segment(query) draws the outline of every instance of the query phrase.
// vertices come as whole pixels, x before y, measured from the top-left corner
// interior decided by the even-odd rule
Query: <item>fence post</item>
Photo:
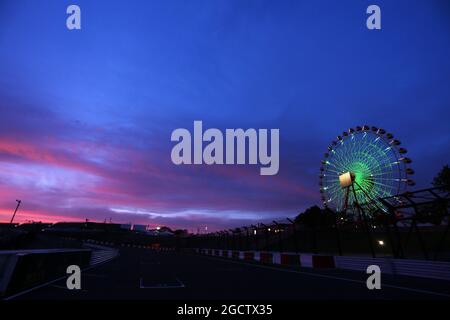
[[[291,222],[293,230],[294,246],[295,253],[298,253],[299,251],[298,239],[297,230],[296,226],[295,221],[291,220],[292,219],[287,218],[288,221]]]

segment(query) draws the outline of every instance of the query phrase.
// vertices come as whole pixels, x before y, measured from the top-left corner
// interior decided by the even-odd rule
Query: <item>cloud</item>
[[[133,222],[187,226],[203,222],[212,225],[237,224],[295,214],[303,204],[302,197],[313,199],[316,194],[289,178],[289,172],[271,177],[260,176],[256,166],[175,166],[170,161],[170,140],[159,132],[140,131],[133,128],[101,128],[84,124],[81,131],[79,124],[37,107],[30,107],[31,113],[36,115],[36,119],[28,118],[26,126],[10,127],[6,134],[0,136],[0,177],[7,187],[0,188],[0,208],[8,208],[17,197],[23,201],[22,214],[18,214],[19,221],[34,219],[51,221],[85,219],[102,221],[110,216],[119,222]],[[8,121],[17,120],[16,115],[8,109]],[[53,127],[43,126],[42,121],[58,124]],[[149,141],[147,146],[141,141]]]

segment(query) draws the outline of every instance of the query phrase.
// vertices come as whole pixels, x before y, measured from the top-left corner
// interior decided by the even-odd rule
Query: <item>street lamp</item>
[[[10,222],[11,227],[13,223],[13,221],[14,219],[18,209],[21,203],[21,200],[16,200],[17,204],[17,205],[14,212]]]

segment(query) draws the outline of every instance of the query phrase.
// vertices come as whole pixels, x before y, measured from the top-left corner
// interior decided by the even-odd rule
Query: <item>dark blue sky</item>
[[[6,220],[16,197],[24,200],[23,219],[38,219],[43,216],[55,220],[89,218],[99,220],[112,216],[114,221],[172,225],[193,228],[199,225],[230,226],[295,215],[310,205],[319,203],[318,174],[321,159],[330,141],[347,128],[365,124],[386,128],[402,141],[414,163],[418,187],[428,187],[435,173],[448,161],[450,141],[450,3],[444,0],[390,1],[241,1],[173,1],[0,0],[0,218]],[[171,131],[180,127],[192,128],[193,120],[203,120],[204,127],[233,128],[280,128],[280,174],[262,178],[257,167],[226,166],[222,167],[175,166],[170,162]],[[366,7],[371,4],[380,5],[382,12],[382,31],[369,31],[366,27]],[[66,9],[69,4],[78,4],[82,11],[82,31],[66,30]]]

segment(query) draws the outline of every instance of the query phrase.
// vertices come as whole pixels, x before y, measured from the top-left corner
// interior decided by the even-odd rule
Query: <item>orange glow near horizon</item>
[[[27,210],[23,211],[19,209],[14,219],[14,223],[18,223],[41,222],[45,223],[68,222],[72,222],[83,221],[79,218],[72,217],[66,216],[61,216],[50,214],[32,212]],[[9,223],[11,219],[14,210],[1,208],[0,211],[0,223]],[[11,213],[7,213],[8,210]]]
[[[85,220],[77,217],[63,216],[51,214],[42,213],[38,213],[26,210],[23,211],[19,209],[14,219],[13,223],[20,223],[18,224],[37,222],[45,223],[49,223],[72,222],[85,222]],[[0,208],[0,223],[10,223],[11,218],[14,210],[8,209]],[[147,225],[151,228],[157,228],[160,224],[150,223],[130,223],[133,224],[142,224]],[[100,223],[104,222],[104,220],[101,221],[96,219],[89,219],[89,222],[93,222]],[[112,222],[116,223],[123,224],[121,222]],[[6,213],[7,211],[11,211],[10,213]],[[172,225],[168,227],[173,227]]]

